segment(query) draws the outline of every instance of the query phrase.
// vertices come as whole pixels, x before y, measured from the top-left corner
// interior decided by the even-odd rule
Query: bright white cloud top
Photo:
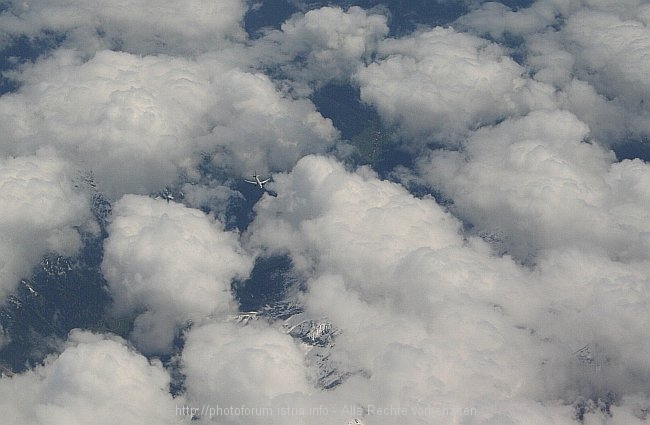
[[[267,197],[257,205],[258,218],[249,230],[252,243],[288,253],[313,277],[302,300],[313,316],[330,318],[343,331],[333,350],[333,360],[346,371],[363,371],[324,397],[334,404],[353,399],[368,406],[377,403],[416,406],[424,400],[478,407],[483,418],[527,423],[532,418],[543,418],[561,423],[572,423],[570,410],[555,405],[556,397],[572,398],[575,394],[615,392],[637,394],[649,377],[647,370],[634,378],[634,374],[646,368],[638,354],[644,350],[641,312],[648,307],[648,297],[638,296],[638,288],[647,286],[647,259],[626,265],[602,255],[558,248],[539,258],[537,267],[531,271],[518,265],[508,257],[494,257],[483,240],[461,236],[461,223],[430,199],[416,199],[397,184],[379,181],[365,170],[351,175],[332,159],[306,156],[289,176],[276,176],[277,197]],[[574,353],[587,346],[596,364],[586,364]],[[409,418],[415,423],[446,423],[448,417]],[[398,423],[400,418],[372,418],[379,423]],[[620,408],[632,415],[635,407],[622,402]]]
[[[116,315],[130,314],[144,310],[136,319],[132,337],[139,348],[146,353],[164,353],[171,350],[175,330],[191,321],[200,323],[212,315],[226,316],[236,310],[230,291],[230,282],[233,278],[247,276],[252,266],[252,261],[241,249],[235,233],[224,231],[222,225],[199,211],[181,205],[139,196],[127,195],[115,204],[102,266],[112,294],[115,299]]]
[[[0,42],[5,46],[50,40],[42,56],[15,66],[8,62],[0,103],[0,297],[5,305],[27,289],[20,285],[45,256],[97,255],[97,275],[111,299],[108,314],[128,321],[131,327],[116,337],[105,326],[50,335],[44,344],[56,350],[43,361],[12,375],[0,361],[0,404],[7,424],[112,423],[180,423],[192,420],[189,408],[270,407],[274,414],[210,415],[192,410],[197,423],[343,425],[357,415],[370,424],[642,424],[650,408],[647,330],[650,326],[650,168],[643,153],[623,161],[610,149],[630,145],[642,153],[649,137],[650,9],[644,1],[535,1],[516,9],[497,2],[480,3],[449,25],[398,31],[389,9],[329,6],[310,10],[305,2],[287,2],[298,11],[277,25],[247,33],[246,12],[265,9],[265,2],[193,0],[182,4],[137,2],[94,4],[76,1],[10,2],[0,13]],[[367,144],[341,140],[338,121],[362,119],[355,116],[326,118],[329,105],[318,100],[337,87],[368,107],[360,127],[376,136]],[[254,313],[238,311],[238,291],[246,290],[270,293],[280,277],[292,288],[282,295],[303,310],[285,322],[267,313],[275,304]],[[254,172],[273,175],[264,192],[240,182]],[[306,410],[327,405],[330,415],[280,414],[279,406]],[[92,218],[100,194],[112,205],[107,217]],[[469,416],[434,413],[441,406],[475,409]],[[385,153],[396,157],[373,162],[364,157],[364,148]],[[3,324],[0,351],[17,345]],[[376,415],[386,406],[403,406],[407,415]],[[332,331],[333,344],[316,344],[315,333]],[[289,257],[292,270],[276,270],[274,259]],[[318,324],[307,336],[293,332],[312,320]]]
[[[194,328],[189,332],[183,352],[183,373],[187,375],[188,401],[193,405],[216,405],[215,400],[224,408],[247,406],[253,412],[258,412],[264,407],[276,409],[278,404],[296,403],[292,396],[306,393],[309,389],[304,371],[304,360],[302,352],[290,336],[261,323],[254,323],[243,328],[231,323],[214,323]],[[273,423],[293,423],[288,417],[273,418],[254,413],[238,415],[219,415],[214,417],[215,422],[239,424],[243,421],[256,424]]]
[[[295,15],[281,25],[280,30],[269,31],[254,44],[254,50],[267,63],[279,65],[295,79],[301,82],[315,82],[319,86],[332,80],[348,81],[358,66],[364,61],[368,61],[376,50],[378,42],[388,34],[387,17],[377,13],[370,13],[358,7],[351,7],[346,11],[336,7],[325,7]]]
[[[568,112],[534,112],[523,118],[510,119],[492,128],[481,129],[469,138],[462,152],[437,152],[432,154],[430,163],[423,162],[422,167],[430,180],[454,199],[454,210],[481,230],[504,235],[509,239],[508,252],[521,258],[534,255],[536,250],[564,246],[573,246],[588,250],[604,248],[611,256],[623,257],[644,252],[644,237],[647,215],[643,212],[637,221],[642,227],[626,227],[625,222],[631,225],[629,213],[616,218],[616,212],[607,209],[620,207],[620,186],[615,190],[611,187],[613,177],[608,175],[609,167],[625,169],[631,165],[628,161],[612,165],[614,155],[596,144],[584,142],[589,128]],[[630,193],[634,198],[626,197],[628,204],[645,203],[644,195],[641,199]]]
[[[500,39],[506,34],[523,37],[530,65],[536,80],[554,83],[556,87],[564,89],[568,98],[565,106],[588,123],[601,142],[614,144],[626,137],[647,137],[649,133],[648,122],[648,83],[644,76],[649,72],[647,57],[650,50],[650,31],[647,26],[650,19],[650,7],[646,2],[634,0],[620,2],[606,0],[593,2],[538,0],[529,7],[513,11],[498,3],[489,2],[458,20],[458,26]]]
[[[378,47],[378,60],[359,70],[357,78],[361,88],[361,99],[375,106],[386,120],[401,127],[406,136],[416,139],[418,144],[433,142],[453,143],[470,129],[495,122],[507,116],[522,114],[533,108],[551,107],[551,89],[524,77],[525,70],[507,55],[502,47],[477,37],[439,27],[399,39],[386,39]]]
[[[223,0],[216,2],[201,0],[193,0],[182,4],[170,1],[156,2],[141,0],[127,3],[116,1],[97,3],[85,0],[75,0],[56,3],[44,1],[10,1],[0,16],[0,36],[6,44],[8,38],[22,35],[47,38],[50,34],[65,34],[65,44],[90,52],[106,49],[114,49],[141,54],[162,53],[191,54],[204,52],[233,41],[240,42],[247,36],[241,25],[247,7],[242,0]]]
[[[81,245],[81,237],[77,229],[84,229],[91,232],[95,230],[90,215],[89,204],[85,195],[75,188],[72,179],[76,177],[70,169],[70,164],[58,156],[51,150],[39,150],[35,155],[22,157],[0,159],[0,250],[0,297],[4,300],[8,293],[16,286],[20,279],[29,276],[32,268],[47,254],[74,255]]]
[[[161,424],[177,424],[179,420],[170,414],[179,400],[174,400],[168,392],[169,376],[158,361],[151,362],[128,346],[125,341],[117,337],[103,336],[81,331],[72,331],[60,355],[49,357],[43,365],[20,375],[0,379],[1,404],[6,423],[17,424],[51,425],[67,423],[72,424],[85,424],[91,422],[101,424],[112,424],[116,421],[126,424],[140,424],[143,417]]]
[[[337,133],[330,120],[325,120],[308,100],[290,98],[276,91],[268,76],[238,69],[220,59],[203,58],[196,60],[166,56],[138,56],[121,52],[101,51],[88,60],[76,51],[62,49],[16,76],[23,85],[17,93],[5,95],[0,101],[0,126],[5,134],[0,149],[9,154],[29,154],[42,146],[55,146],[93,171],[102,190],[116,198],[125,193],[149,193],[170,183],[182,172],[191,175],[201,152],[220,153],[215,159],[221,167],[229,167],[241,173],[253,170],[288,168],[301,156],[309,152],[320,152],[333,143]]]

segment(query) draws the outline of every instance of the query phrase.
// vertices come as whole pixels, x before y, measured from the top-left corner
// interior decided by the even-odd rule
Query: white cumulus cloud
[[[179,400],[174,400],[169,393],[170,377],[159,362],[151,362],[133,350],[119,337],[102,336],[74,329],[70,334],[63,351],[59,354],[48,357],[44,364],[22,374],[10,377],[4,376],[0,378],[0,402],[3,412],[3,422],[9,425],[29,424],[40,425],[85,424],[89,423],[106,424],[139,424],[144,421],[162,424],[181,423],[182,416],[175,416],[176,405],[183,403]]]
[[[202,0],[193,0],[181,3],[171,1],[157,2],[142,0],[131,2],[111,1],[99,3],[83,0],[51,2],[36,0],[32,1],[10,1],[0,15],[0,36],[5,40],[22,35],[32,38],[45,38],[53,34],[64,36],[64,44],[89,52],[105,49],[118,49],[139,54],[168,53],[195,54],[223,46],[232,41],[241,42],[245,40],[246,34],[242,27],[243,17],[247,8],[243,0],[221,0],[217,2]]]
[[[18,87],[0,97],[0,292],[4,296],[48,252],[73,255],[81,245],[80,231],[93,231],[87,199],[73,184],[74,170],[91,171],[100,191],[115,201],[108,224],[101,269],[114,302],[113,314],[134,320],[130,341],[73,330],[57,355],[20,374],[0,377],[0,401],[7,423],[178,423],[190,420],[187,408],[274,408],[274,415],[201,415],[197,422],[239,424],[347,423],[352,416],[364,416],[367,425],[475,423],[509,424],[644,423],[648,410],[648,288],[650,272],[650,167],[642,159],[617,161],[607,145],[648,136],[648,4],[638,0],[538,0],[516,10],[485,1],[448,28],[423,28],[388,39],[388,16],[374,9],[325,7],[292,16],[276,30],[266,30],[249,40],[241,25],[249,1],[227,0],[218,2],[95,4],[74,0],[67,2],[9,2],[0,14],[1,42],[59,36],[62,45],[6,74]],[[365,166],[352,171],[325,153],[338,141],[338,131],[308,98],[312,91],[332,82],[354,85],[394,133],[393,141],[415,146],[414,169],[397,172],[445,197],[444,206],[431,196],[417,197]],[[332,347],[314,347],[288,334],[281,324],[262,314],[244,324],[226,320],[237,309],[230,282],[250,276],[255,255],[289,255],[297,283],[290,297],[305,309],[297,318],[320,320],[336,332]],[[255,171],[274,176],[254,208],[255,218],[243,236],[229,231],[213,216],[228,218],[227,201],[242,195],[224,185]],[[410,409],[460,406],[476,409],[475,416],[421,415]],[[308,408],[323,404],[331,414],[302,417],[278,412],[278,406]],[[167,355],[174,349],[175,399],[170,393],[170,371],[143,356]],[[184,192],[175,202],[141,196],[168,187]],[[370,407],[404,406],[408,416],[374,414]],[[340,409],[351,404],[367,410],[346,417]],[[319,381],[328,371],[329,389]]]
[[[636,161],[614,162],[613,153],[596,144],[587,142],[588,127],[569,112],[534,112],[525,117],[507,120],[495,127],[481,129],[469,138],[460,152],[435,151],[429,161],[421,161],[421,169],[428,180],[454,201],[454,210],[481,231],[504,237],[509,252],[521,259],[531,258],[538,250],[563,247],[579,247],[583,249],[601,251],[614,258],[644,258],[649,242],[648,237],[647,214],[635,206],[645,205],[647,197],[646,191],[638,191],[640,178],[650,171],[646,164]],[[630,178],[629,185],[622,182]]]
[[[246,277],[252,266],[251,258],[243,252],[234,233],[224,231],[220,222],[211,219],[202,212],[177,204],[128,194],[115,204],[109,228],[109,237],[105,243],[105,252],[102,268],[115,302],[115,314],[138,314],[132,336],[137,346],[143,351],[149,353],[162,353],[171,349],[176,330],[190,321],[202,322],[210,315],[224,315],[237,309],[230,291],[231,280],[236,277]]]
[[[609,145],[645,137],[649,134],[648,119],[650,112],[647,102],[649,85],[645,76],[649,72],[647,57],[650,51],[650,32],[647,27],[650,20],[650,8],[646,2],[637,0],[621,1],[578,1],[560,2],[553,0],[537,0],[528,7],[514,11],[502,4],[489,2],[459,19],[456,26],[501,40],[507,35],[519,36],[522,43],[520,49],[526,53],[524,60],[536,80],[554,85],[560,92],[560,106],[569,109],[590,126],[595,137],[602,143]]]
[[[5,296],[17,285],[20,279],[31,275],[31,268],[39,262],[43,255],[53,253],[64,255],[74,255],[81,246],[81,240],[78,228],[93,231],[87,195],[75,187],[72,179],[76,177],[70,164],[50,150],[39,150],[35,155],[6,158],[0,159],[0,297],[3,301]]]
[[[191,177],[200,152],[219,155],[215,158],[217,166],[244,174],[257,170],[289,168],[301,156],[310,152],[322,152],[335,141],[337,133],[330,120],[323,118],[309,100],[291,98],[278,91],[271,80],[263,74],[239,69],[223,58],[208,57],[192,60],[162,55],[142,57],[122,52],[101,51],[88,60],[73,50],[59,50],[51,57],[40,61],[15,75],[22,85],[18,92],[5,95],[0,100],[0,128],[5,133],[0,148],[9,155],[31,153],[40,147],[54,145],[64,154],[94,172],[100,189],[115,199],[125,193],[148,193],[162,188],[182,173]]]
[[[254,43],[254,50],[261,59],[257,59],[271,65],[279,65],[290,77],[302,82],[313,82],[320,85],[333,80],[347,81],[361,63],[368,60],[376,49],[378,42],[388,34],[387,17],[381,14],[370,12],[354,6],[346,10],[336,7],[325,7],[309,11],[303,14],[296,14],[282,24],[280,29],[268,32]]]
[[[534,108],[553,107],[551,88],[525,78],[525,70],[509,57],[503,48],[484,39],[445,28],[439,27],[398,39],[386,39],[379,44],[377,60],[359,69],[356,79],[360,87],[362,100],[376,107],[381,116],[390,124],[396,124],[407,137],[414,139],[420,145],[432,142],[455,143],[469,130],[493,123],[508,116],[522,114]]]
[[[202,417],[218,423],[246,423],[257,424],[276,423],[289,424],[297,419],[277,414],[277,406],[291,400],[290,406],[295,404],[294,398],[306,393],[309,389],[306,379],[302,352],[291,337],[261,322],[254,322],[244,327],[230,323],[213,323],[193,328],[188,332],[183,353],[183,370],[188,388],[186,396],[189,401],[197,405],[209,405],[216,410],[212,418]],[[250,414],[243,410],[238,414],[216,412],[217,407],[223,409],[238,408],[247,408]],[[261,408],[273,409],[274,415],[263,415]]]
[[[396,184],[380,181],[365,169],[350,173],[332,159],[311,156],[301,160],[291,174],[275,176],[276,197],[265,197],[256,208],[258,216],[249,230],[249,242],[274,252],[289,252],[296,266],[309,276],[308,290],[299,298],[313,317],[328,317],[340,330],[329,361],[353,375],[329,392],[312,394],[312,400],[340,405],[347,400],[365,406],[399,405],[413,407],[441,404],[475,407],[482,421],[522,423],[572,423],[579,398],[605,397],[608,392],[616,393],[620,417],[640,418],[637,395],[648,375],[640,355],[646,349],[642,334],[646,321],[636,319],[649,301],[642,291],[646,284],[647,259],[630,257],[631,265],[609,257],[597,244],[608,246],[610,239],[589,241],[596,247],[587,253],[557,244],[548,248],[533,267],[521,267],[508,256],[496,257],[482,240],[461,234],[461,223],[430,199],[416,199]],[[580,144],[587,127],[569,113],[548,116],[541,114],[502,123],[490,140],[482,139],[484,149],[512,144],[526,130],[531,138],[508,156],[497,150],[493,156],[526,163],[531,175],[553,175],[566,190],[579,190],[586,184],[607,186],[599,172],[607,171],[612,156],[596,145]],[[408,417],[410,423],[448,423],[448,416]],[[366,417],[380,424],[400,423],[404,417]],[[553,149],[559,149],[566,160],[554,160]],[[556,122],[554,129],[544,129],[540,122]],[[594,419],[601,413],[596,409],[584,415]],[[525,161],[531,152],[536,154],[529,164]],[[582,181],[570,183],[574,176],[582,176]],[[327,423],[326,418],[315,418],[316,423]],[[586,187],[583,195],[593,202]],[[542,183],[540,193],[547,193]]]

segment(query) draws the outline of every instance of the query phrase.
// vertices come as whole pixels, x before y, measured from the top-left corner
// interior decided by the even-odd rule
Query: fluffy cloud
[[[208,112],[211,129],[208,139],[217,146],[219,152],[215,157],[216,165],[243,174],[256,170],[261,173],[271,170],[285,170],[291,168],[299,158],[309,153],[324,152],[333,145],[338,136],[338,132],[333,125],[331,120],[323,118],[311,101],[300,97],[294,98],[277,90],[272,80],[263,74],[232,70],[219,79],[217,97],[219,101],[215,109]]]
[[[299,298],[312,317],[327,317],[341,330],[328,360],[353,376],[331,391],[312,395],[314,401],[336,404],[425,406],[446,404],[475,407],[483,421],[522,423],[572,423],[575,411],[571,404],[592,397],[605,397],[609,391],[627,396],[616,400],[620,416],[640,421],[639,401],[624,401],[641,390],[647,377],[640,354],[647,348],[641,341],[646,321],[636,319],[649,302],[642,289],[647,285],[647,260],[630,256],[633,266],[608,257],[596,248],[611,242],[594,240],[591,253],[561,246],[538,257],[535,268],[520,267],[509,256],[495,257],[483,241],[460,234],[461,223],[430,199],[415,199],[398,185],[380,181],[365,169],[350,174],[332,159],[311,156],[302,159],[292,173],[274,178],[278,197],[264,197],[256,207],[258,216],[249,229],[249,243],[276,252],[289,252],[296,266],[309,276],[308,291]],[[536,185],[544,195],[554,176],[560,183],[560,189],[549,188],[550,196],[561,195],[562,186],[584,195],[568,206],[558,205],[576,195],[573,191],[551,208],[571,208],[600,199],[586,185],[608,186],[598,174],[608,169],[611,156],[599,147],[580,142],[587,128],[569,113],[539,114],[505,123],[477,142],[476,153],[494,149],[494,157],[525,163],[532,176],[545,175],[550,183]],[[448,423],[449,418],[439,415],[424,417],[410,416],[411,423]],[[521,142],[509,157],[498,149],[500,143],[508,147],[525,132],[531,141]],[[397,417],[372,417],[374,423],[391,424],[405,420]],[[641,189],[641,172],[630,171],[637,179],[635,190]],[[567,159],[554,161],[553,148]],[[551,120],[556,124],[552,129],[539,123]],[[596,408],[586,415],[595,419],[600,412]],[[485,193],[482,199],[494,197],[494,193]],[[571,182],[578,175],[583,180]],[[572,234],[567,239],[580,239]]]
[[[189,406],[310,406],[322,404],[339,408],[345,404],[421,406],[438,405],[475,407],[481,418],[492,421],[573,423],[574,409],[566,403],[612,391],[621,395],[611,409],[616,421],[639,421],[648,399],[639,393],[646,379],[643,338],[647,324],[639,318],[648,306],[643,290],[647,283],[647,262],[622,263],[606,259],[598,253],[585,254],[575,250],[547,251],[532,271],[523,270],[507,257],[493,258],[487,245],[474,238],[463,238],[460,223],[429,199],[415,199],[397,184],[380,181],[366,169],[351,174],[333,160],[314,156],[302,159],[291,174],[277,176],[274,183],[279,197],[265,197],[257,208],[258,218],[249,231],[249,242],[273,250],[287,250],[310,278],[307,291],[301,298],[309,315],[329,318],[343,331],[332,350],[331,360],[337,367],[354,374],[341,385],[325,393],[309,386],[302,352],[290,337],[259,321],[244,327],[228,323],[198,323],[188,332],[182,358]],[[141,261],[152,246],[162,247],[185,232],[178,222],[182,220],[192,235],[210,232],[197,224],[210,221],[185,207],[144,198],[128,197],[118,203],[106,251],[109,262],[114,252],[126,253],[118,266],[146,282],[146,270],[160,269],[155,279],[163,283],[174,270],[169,264],[187,264],[186,248],[202,244],[173,243],[174,257],[164,256],[165,250],[158,248],[155,261]],[[637,183],[628,186],[639,196],[645,193],[643,163],[630,160],[616,175]],[[183,288],[174,287],[161,298],[178,300],[177,304],[163,302],[165,310],[196,311],[198,304]],[[286,417],[218,417],[230,423],[292,423],[296,418]],[[132,250],[110,247],[128,229],[136,235]],[[449,416],[409,416],[410,423],[448,423]],[[577,136],[584,133],[567,114],[565,132]],[[405,418],[373,417],[373,423],[394,424]],[[332,416],[312,417],[314,424],[331,423]],[[183,277],[192,282],[202,279],[184,270]],[[155,305],[156,295],[146,296],[148,304]],[[148,292],[152,294],[163,292],[160,284]],[[203,261],[189,263],[192,270],[199,268]],[[598,408],[586,416],[597,420]],[[27,379],[34,371],[13,380]]]
[[[649,302],[645,292],[648,282],[648,215],[644,208],[648,201],[644,183],[650,173],[647,164],[639,160],[614,163],[614,155],[598,145],[585,141],[589,128],[568,112],[535,112],[523,118],[510,119],[494,127],[481,129],[470,137],[461,152],[437,151],[419,165],[426,178],[452,200],[454,211],[474,226],[473,230],[505,243],[505,251],[532,265],[532,274],[526,277],[525,295],[515,302],[527,307],[516,312],[517,325],[553,343],[543,346],[542,370],[562,371],[562,379],[543,380],[538,391],[545,396],[575,401],[577,395],[632,394],[643,390],[643,384],[648,378],[647,365],[637,355],[646,348],[640,336],[646,321],[640,315]],[[513,311],[512,297],[508,303],[498,302],[511,315]],[[623,416],[633,414],[633,406],[627,405]]]
[[[432,141],[454,143],[470,129],[497,121],[511,115],[524,113],[532,108],[553,107],[551,88],[534,82],[524,77],[525,70],[511,59],[503,48],[480,38],[443,28],[434,29],[399,39],[387,39],[380,43],[376,61],[360,69],[355,77],[361,88],[361,96],[364,101],[375,106],[385,120],[400,127],[408,137],[418,139],[418,144],[425,144]]]
[[[86,200],[74,191],[68,169],[72,163],[94,171],[100,189],[116,199],[127,193],[150,193],[183,177],[186,204],[216,211],[235,194],[196,166],[199,152],[223,175],[280,171],[255,207],[256,217],[242,240],[204,213],[176,203],[128,194],[115,203],[102,265],[118,315],[136,316],[132,341],[144,354],[167,354],[180,328],[189,325],[179,360],[185,394],[174,401],[168,393],[169,377],[158,362],[149,362],[119,339],[73,331],[62,354],[23,374],[0,378],[0,398],[11,423],[140,422],[173,423],[190,419],[174,405],[222,407],[330,406],[475,407],[477,416],[453,419],[479,423],[642,423],[649,408],[647,354],[648,309],[650,168],[641,160],[618,162],[599,142],[645,134],[647,85],[644,79],[648,8],[640,2],[539,0],[517,12],[486,2],[452,28],[422,29],[398,39],[387,39],[386,17],[360,9],[324,8],[293,16],[277,31],[268,31],[244,47],[241,26],[244,2],[191,3],[171,17],[155,18],[146,4],[96,10],[79,3],[62,6],[37,3],[24,10],[15,2],[0,17],[5,36],[66,31],[65,48],[11,73],[20,89],[0,97],[0,153],[17,157],[3,160],[0,169],[0,231],[14,239],[2,246],[2,284],[8,289],[45,251],[74,252],[80,241],[75,229],[88,221]],[[442,142],[459,146],[459,151],[429,151],[412,172],[450,200],[448,211],[430,197],[416,198],[398,184],[381,180],[368,167],[349,172],[333,158],[306,154],[324,152],[336,141],[337,131],[300,92],[333,80],[358,83],[363,99],[414,145]],[[252,252],[290,255],[303,292],[293,293],[309,318],[330,320],[339,331],[333,347],[307,347],[280,330],[280,324],[254,320],[244,326],[223,320],[235,307],[229,282],[249,275],[253,262],[240,243]],[[470,28],[499,40],[509,33],[522,37],[523,66],[510,59],[508,49],[457,29]],[[367,415],[368,424],[450,423],[450,416],[411,414],[407,417]],[[200,422],[295,424],[305,417],[218,416]],[[324,390],[316,385],[326,363],[342,376],[340,385]],[[348,421],[342,414],[308,417],[313,425]],[[273,81],[260,68],[292,81]],[[78,12],[64,23],[58,18],[73,9]],[[40,148],[51,145],[65,161]]]
[[[197,405],[210,404],[215,408],[219,406],[225,409],[244,406],[253,409],[264,407],[276,408],[309,390],[305,376],[303,354],[291,337],[261,322],[253,322],[244,327],[230,323],[213,323],[191,329],[187,336],[183,353],[183,368],[188,389],[187,396],[189,401]],[[294,423],[295,418],[285,417],[269,418],[259,414],[233,416],[227,415],[215,415],[212,420],[219,423]]]
[[[309,270],[316,266],[328,271],[335,266],[338,272],[355,277],[355,281],[364,282],[368,290],[385,282],[386,274],[394,271],[400,261],[407,253],[420,246],[439,247],[461,242],[458,238],[459,222],[450,215],[443,212],[432,199],[422,201],[405,194],[401,186],[384,182],[379,182],[370,170],[366,169],[360,174],[349,174],[332,158],[309,156],[300,160],[290,175],[274,175],[274,187],[279,188],[278,197],[264,197],[256,207],[258,215],[250,230],[251,242],[273,250],[289,249],[293,253],[295,263],[304,270]],[[317,259],[310,257],[311,252],[323,252],[328,253]],[[368,234],[374,235],[375,243],[364,242]],[[400,213],[387,216],[386,210]],[[327,214],[330,209],[336,210],[336,214]],[[378,263],[383,264],[381,268],[373,267]]]
[[[631,138],[646,137],[650,132],[648,121],[650,109],[647,103],[650,87],[644,76],[650,71],[646,60],[650,50],[650,32],[646,26],[650,21],[650,8],[638,2],[623,2],[619,4],[605,2],[582,8],[567,16],[565,25],[558,34],[546,34],[532,39],[551,40],[549,44],[557,46],[556,51],[568,51],[573,63],[560,65],[577,78],[590,84],[598,97],[583,90],[577,91],[575,82],[564,89],[569,100],[565,104],[591,127],[595,136],[605,143],[612,144]],[[545,78],[551,61],[548,52],[540,51],[532,44],[532,63],[540,76]],[[590,102],[594,104],[592,114],[588,106]]]
[[[50,356],[43,365],[19,375],[0,377],[0,404],[4,413],[3,421],[8,424],[32,424],[45,425],[98,423],[103,424],[136,424],[144,421],[165,424],[181,423],[180,416],[175,415],[176,403],[183,404],[178,400],[174,401],[168,391],[170,378],[159,362],[151,362],[128,347],[124,341],[117,337],[108,337],[75,330],[70,335],[62,354]]]
[[[0,128],[5,134],[0,149],[10,154],[29,153],[44,145],[55,145],[63,153],[93,170],[101,190],[116,198],[125,193],[147,193],[161,188],[173,181],[182,170],[191,177],[199,151],[218,152],[217,165],[238,173],[288,168],[304,153],[324,151],[338,135],[330,121],[323,118],[308,100],[289,98],[278,92],[269,78],[263,75],[239,70],[223,59],[204,57],[197,61],[165,56],[140,57],[126,53],[102,51],[86,61],[76,51],[60,50],[51,56],[15,75],[22,84],[19,92],[6,95],[0,99]]]
[[[461,152],[434,152],[429,161],[421,162],[421,169],[428,180],[454,201],[454,210],[480,232],[486,232],[505,239],[507,251],[521,259],[531,258],[538,250],[571,246],[593,251],[601,251],[614,258],[634,259],[644,255],[650,242],[647,238],[647,214],[639,208],[647,202],[647,193],[638,190],[650,168],[638,161],[626,161],[615,164],[613,154],[598,145],[585,142],[588,132],[587,126],[569,112],[535,112],[523,118],[511,119],[491,128],[482,129],[470,137]]]
[[[646,293],[650,263],[648,260],[624,261],[611,260],[604,256],[576,249],[559,249],[546,252],[539,257],[535,275],[544,291],[540,294],[543,300],[538,308],[531,310],[530,322],[540,334],[554,341],[558,348],[573,352],[571,363],[559,358],[550,358],[546,368],[564,371],[564,378],[546,382],[546,391],[570,398],[577,393],[583,395],[590,393],[602,395],[609,391],[618,396],[646,391],[645,384],[650,377],[646,361],[641,354],[649,348],[647,342],[640,336],[649,323],[647,319],[641,312],[647,309],[650,301]]]
[[[140,58],[126,53],[100,52],[86,63],[75,51],[60,50],[51,58],[42,61],[19,75],[23,87],[19,93],[3,96],[0,102],[3,118],[0,127],[7,132],[2,144],[5,151],[28,151],[50,143],[56,145],[66,154],[80,161],[94,172],[102,189],[113,195],[125,192],[147,192],[164,185],[175,177],[182,162],[187,160],[195,147],[188,143],[180,143],[181,139],[205,130],[205,124],[199,120],[209,104],[207,79],[196,66],[185,60],[166,57],[152,57]]]
[[[622,18],[615,14],[583,9],[569,18],[563,33],[576,59],[577,74],[582,78],[594,84],[598,91],[610,99],[614,98],[629,110],[634,111],[639,115],[632,123],[635,129],[641,130],[645,135],[650,132],[647,122],[650,110],[646,102],[650,93],[650,85],[646,77],[650,69],[647,58],[650,53],[650,6],[646,4],[635,11],[638,15],[633,18]]]
[[[201,212],[172,202],[128,195],[115,204],[109,230],[110,237],[105,241],[105,252],[102,268],[116,305],[116,314],[131,314],[145,311],[137,317],[132,337],[140,349],[148,353],[166,352],[171,348],[176,328],[191,321],[200,322],[210,315],[224,315],[229,312],[236,311],[230,291],[230,282],[233,277],[246,277],[252,266],[252,260],[241,250],[236,234],[223,231],[223,226]]]
[[[650,7],[639,0],[617,2],[608,0],[559,2],[552,0],[538,0],[529,7],[513,11],[499,3],[485,3],[479,8],[458,20],[457,27],[469,29],[501,40],[506,34],[521,37],[527,64],[533,72],[536,80],[552,84],[562,90],[560,106],[567,108],[591,126],[593,134],[603,143],[612,144],[631,138],[645,137],[649,134],[648,119],[650,112],[646,101],[649,92],[647,78],[648,68],[647,57],[650,50],[650,32],[647,27],[650,17]]]
[[[270,65],[278,65],[292,78],[306,82],[315,82],[320,85],[332,80],[340,80],[347,81],[363,60],[369,60],[378,42],[388,34],[387,18],[383,15],[370,13],[358,7],[351,7],[345,11],[337,7],[324,7],[301,14],[297,14],[282,24],[281,29],[268,32],[254,43],[254,50],[261,59]]]
[[[81,245],[81,239],[77,229],[83,228],[87,231],[93,231],[87,196],[75,187],[70,165],[50,150],[40,150],[35,155],[0,159],[0,300],[4,300],[8,292],[14,288],[21,278],[30,276],[31,269],[45,254],[54,252],[63,255],[73,255]]]
[[[415,406],[419,401],[461,403],[485,397],[485,387],[479,386],[468,392],[474,373],[493,377],[504,373],[522,349],[527,349],[525,333],[516,330],[494,305],[498,302],[516,310],[522,295],[516,283],[526,278],[509,259],[489,259],[489,249],[479,240],[464,241],[460,233],[460,222],[445,212],[431,199],[417,200],[396,184],[378,181],[368,170],[350,174],[333,160],[320,157],[306,157],[301,160],[290,175],[275,176],[278,198],[265,197],[257,207],[258,217],[250,228],[250,241],[272,250],[288,250],[297,266],[315,276],[302,300],[308,311],[316,317],[327,317],[343,330],[332,352],[332,360],[344,370],[364,372],[368,378],[352,378],[325,398],[328,402],[351,400],[364,404],[398,404]],[[501,398],[516,385],[516,375],[535,375],[523,365],[503,378],[503,392],[493,397]],[[478,369],[485,355],[498,365],[488,371]],[[380,423],[394,423],[397,418],[381,418]],[[476,364],[476,369],[468,369],[467,362]],[[505,332],[514,339],[506,343]],[[464,357],[464,367],[457,362]]]
[[[457,28],[470,29],[481,34],[488,34],[493,38],[501,38],[505,35],[521,36],[541,31],[554,23],[559,13],[574,9],[577,2],[559,2],[552,0],[548,1],[536,1],[529,7],[514,11],[510,7],[498,2],[486,2],[467,14],[459,18],[455,24]]]
[[[197,0],[181,3],[169,1],[157,2],[142,0],[126,3],[118,1],[103,2],[99,5],[91,1],[81,0],[51,2],[37,1],[11,1],[0,15],[0,35],[6,39],[22,35],[33,37],[46,37],[52,34],[65,34],[65,44],[89,52],[110,48],[143,54],[163,52],[189,54],[210,50],[229,41],[242,41],[246,38],[242,23],[246,7],[242,0],[223,0],[216,2]]]
[[[606,146],[624,140],[630,136],[630,130],[636,127],[631,121],[635,121],[634,114],[630,114],[619,102],[609,100],[603,95],[597,92],[591,84],[578,79],[571,79],[563,88],[558,97],[558,103],[562,108],[572,112],[582,121],[588,123],[591,137]]]

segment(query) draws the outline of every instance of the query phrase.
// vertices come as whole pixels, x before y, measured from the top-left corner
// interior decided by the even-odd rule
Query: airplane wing
[[[245,179],[242,179],[246,182],[252,184],[257,185],[257,182]]]
[[[260,182],[262,184],[264,184],[270,181],[271,179],[272,178],[267,178],[267,179]]]

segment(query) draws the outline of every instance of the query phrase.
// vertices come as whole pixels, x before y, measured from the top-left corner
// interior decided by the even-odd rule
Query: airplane
[[[245,182],[252,184],[259,186],[258,187],[263,189],[265,184],[271,180],[271,178],[270,177],[264,180],[260,180],[260,176],[255,173],[253,176],[254,180],[250,180],[244,179]]]

